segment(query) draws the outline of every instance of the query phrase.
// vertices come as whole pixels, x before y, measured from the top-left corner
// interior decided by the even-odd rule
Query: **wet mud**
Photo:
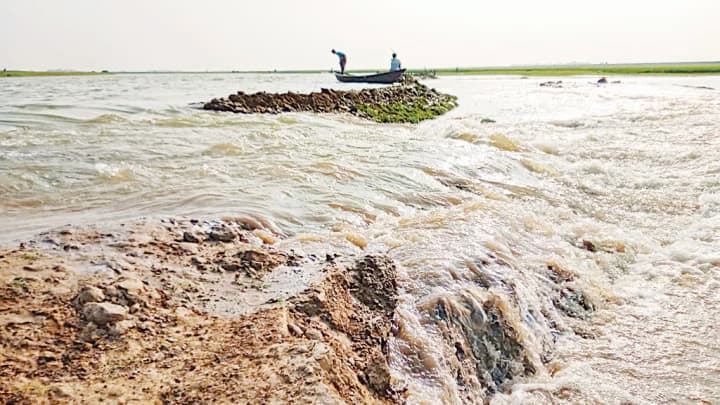
[[[0,396],[4,403],[72,402],[77,403],[135,402],[152,403],[398,403],[402,394],[392,388],[386,350],[397,300],[395,263],[383,256],[304,255],[273,248],[244,222],[191,223],[171,221],[159,226],[145,224],[114,233],[75,229],[45,234],[37,241],[23,243],[19,248],[0,250]],[[287,276],[272,280],[267,276],[280,272]]]

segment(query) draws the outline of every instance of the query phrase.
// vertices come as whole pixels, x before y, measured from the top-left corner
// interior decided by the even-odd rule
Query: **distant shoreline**
[[[28,71],[8,70],[6,71],[0,71],[0,77],[32,77],[55,76],[75,76],[98,75],[105,75],[111,73],[107,71],[98,72],[92,71]]]
[[[582,75],[699,75],[720,74],[720,62],[700,62],[696,63],[607,64],[595,65],[552,65],[534,66],[447,68],[408,69],[409,74],[426,74],[430,73],[440,76],[463,75],[507,75],[530,76],[559,76]],[[279,70],[227,71],[111,71],[93,72],[81,71],[20,71],[14,70],[0,72],[0,77],[27,77],[60,76],[104,75],[113,74],[309,74],[328,73],[328,70]],[[360,69],[348,71],[356,74],[376,72],[383,69]]]
[[[453,69],[441,69],[435,70],[437,75],[510,75],[533,76],[557,76],[580,75],[687,75],[720,74],[720,63],[704,63],[702,64],[654,64],[624,65],[594,65],[560,66],[516,67]]]

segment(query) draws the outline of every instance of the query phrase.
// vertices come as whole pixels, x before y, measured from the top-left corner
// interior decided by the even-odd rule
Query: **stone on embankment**
[[[82,312],[86,320],[100,326],[121,321],[127,318],[128,311],[125,307],[107,302],[99,303],[91,302],[93,303],[87,303],[83,308]]]
[[[220,229],[220,230],[211,231],[208,236],[208,239],[211,241],[223,242],[228,243],[234,241],[237,237],[232,231]]]
[[[73,301],[77,309],[84,307],[86,303],[101,302],[105,300],[105,296],[102,290],[96,287],[92,286],[86,286],[81,290]]]

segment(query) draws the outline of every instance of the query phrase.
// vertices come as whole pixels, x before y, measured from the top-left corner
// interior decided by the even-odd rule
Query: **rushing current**
[[[61,225],[109,225],[146,217],[253,215],[289,237],[298,233],[343,234],[369,252],[387,253],[399,264],[402,294],[397,320],[399,330],[389,347],[394,383],[405,388],[409,404],[466,403],[488,398],[492,403],[720,403],[720,77],[618,77],[619,83],[595,85],[596,77],[562,77],[562,88],[539,87],[547,79],[510,77],[444,77],[425,84],[458,97],[461,106],[442,117],[416,125],[371,123],[351,116],[330,114],[237,115],[199,110],[196,103],[239,91],[316,91],[324,87],[348,89],[329,74],[278,75],[220,74],[122,74],[82,77],[0,79],[0,241],[5,245]],[[495,315],[519,337],[525,365],[505,364],[503,371],[470,377],[499,383],[493,387],[469,384],[454,372],[466,356],[454,338],[478,344],[491,338],[497,329],[482,330]],[[443,328],[449,318],[459,327],[454,332]]]

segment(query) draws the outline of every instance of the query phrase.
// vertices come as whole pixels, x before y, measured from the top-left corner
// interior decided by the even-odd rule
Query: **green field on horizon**
[[[439,75],[512,75],[545,76],[584,75],[594,74],[613,75],[644,75],[705,74],[720,74],[720,63],[704,63],[700,64],[670,64],[602,65],[554,66],[520,67],[460,68],[453,69],[421,70],[408,70],[412,73],[420,73],[432,71]]]
[[[587,65],[558,65],[536,66],[488,67],[429,68],[417,69],[410,68],[406,71],[411,74],[462,75],[510,75],[533,76],[601,75],[675,75],[720,74],[720,62],[700,62],[698,63],[679,63],[619,64]],[[233,73],[281,74],[299,74],[322,73],[329,72],[326,70],[275,70],[271,71],[236,71]],[[351,74],[371,74],[383,71],[382,69],[350,69],[345,72]]]
[[[5,71],[0,71],[0,77],[28,77],[51,76],[72,76],[95,75],[107,74],[110,72],[101,72],[69,71],[26,71],[9,70]]]
[[[635,75],[720,74],[720,62],[710,62],[708,63],[642,64],[608,65],[564,65],[542,66],[494,67],[483,67],[433,68],[414,69],[410,68],[406,71],[411,74],[424,74],[433,73],[437,75],[510,75],[533,76],[556,76],[601,74],[606,75]],[[265,71],[241,72],[244,73],[322,73],[327,71],[315,70],[289,70],[287,71]],[[383,71],[380,69],[348,69],[347,74],[369,74]]]
[[[407,72],[411,74],[462,75],[505,75],[538,76],[600,75],[689,75],[720,74],[720,62],[703,63],[649,64],[603,65],[572,65],[538,66],[498,67],[458,68],[440,68],[408,69]],[[300,74],[327,73],[329,70],[279,70],[257,71],[217,71],[195,72],[174,71],[152,72],[112,72],[104,71],[100,72],[74,71],[26,71],[11,70],[0,72],[0,77],[70,76],[114,74],[134,74],[155,73],[159,74],[184,73],[226,73],[249,74]],[[351,69],[346,73],[355,74],[370,74],[382,71],[382,69]]]

